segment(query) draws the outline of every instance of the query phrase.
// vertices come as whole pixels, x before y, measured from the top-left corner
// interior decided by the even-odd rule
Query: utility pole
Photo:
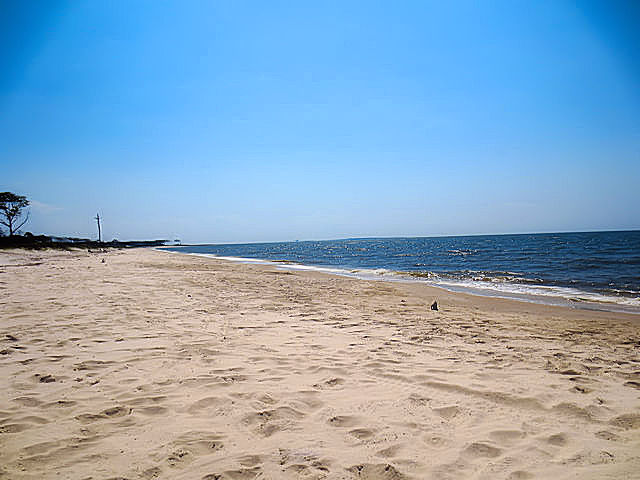
[[[98,242],[101,243],[101,230],[100,217],[98,213],[95,218],[96,222],[97,220],[98,234]]]

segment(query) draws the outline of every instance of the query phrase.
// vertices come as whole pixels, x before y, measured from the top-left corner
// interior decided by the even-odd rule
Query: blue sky
[[[33,202],[29,232],[95,236],[95,212],[103,216],[105,239],[179,238],[186,242],[238,242],[376,236],[415,236],[640,228],[640,8],[632,2],[550,1],[258,2],[228,1],[0,2],[0,189],[27,195]]]

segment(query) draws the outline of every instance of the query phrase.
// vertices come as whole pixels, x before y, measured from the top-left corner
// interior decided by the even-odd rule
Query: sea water
[[[640,231],[617,231],[613,232],[594,232],[401,238],[358,238],[337,240],[239,244],[219,244],[172,247],[171,251],[227,258],[231,260],[273,263],[288,269],[310,269],[368,279],[423,282],[451,290],[491,296],[506,297],[551,304],[636,313],[640,313]]]

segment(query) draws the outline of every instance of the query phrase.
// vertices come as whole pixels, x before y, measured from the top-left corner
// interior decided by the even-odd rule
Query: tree
[[[21,228],[29,219],[29,212],[24,210],[29,206],[29,202],[27,198],[10,192],[0,192],[0,213],[5,219],[0,218],[0,224],[5,225],[9,230],[9,236],[13,236],[15,232]]]

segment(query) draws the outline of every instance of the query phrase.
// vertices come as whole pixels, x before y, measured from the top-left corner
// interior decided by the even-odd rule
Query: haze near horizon
[[[179,238],[184,242],[243,242],[387,236],[412,236],[640,229],[640,58],[640,8],[632,2],[403,2],[398,5],[372,2],[123,2],[30,2],[0,2],[0,160],[4,177],[0,189],[27,196],[32,201],[31,220],[22,230],[45,234],[96,237],[95,214],[103,217],[103,239]]]

